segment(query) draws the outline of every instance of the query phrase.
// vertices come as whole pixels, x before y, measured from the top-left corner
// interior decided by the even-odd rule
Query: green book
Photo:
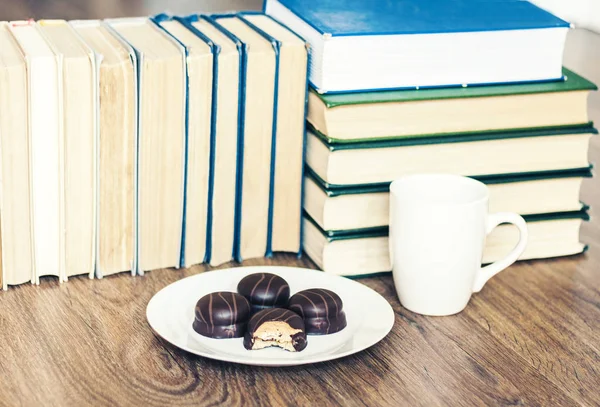
[[[504,184],[527,182],[556,180],[560,179],[587,178],[593,177],[593,171],[594,167],[591,163],[588,167],[559,170],[541,171],[477,176],[471,177],[487,185]],[[329,196],[334,197],[348,195],[352,195],[389,192],[390,182],[370,184],[346,185],[341,185],[329,184],[319,177],[308,165],[306,168],[306,177],[312,181],[325,193]]]
[[[389,256],[388,227],[343,231],[325,231],[306,213],[304,219],[304,233],[303,244],[306,254],[325,272],[352,277],[366,276],[391,271]],[[528,244],[525,251],[519,260],[541,259],[579,254],[586,250],[587,246],[579,241],[579,233],[582,223],[590,218],[585,207],[579,211],[540,214],[525,216],[529,233]],[[518,238],[511,225],[500,225],[487,238],[482,260],[482,264],[489,264],[502,258],[516,246]]]
[[[490,191],[490,203],[489,207],[491,212],[513,212],[528,216],[541,213],[578,212],[585,207],[579,200],[583,179],[592,177],[592,167],[551,171],[547,171],[474,177],[487,185]],[[304,209],[322,230],[348,230],[369,229],[387,226],[389,217],[389,182],[385,183],[354,185],[333,185],[324,181],[311,169],[307,166],[305,181]]]
[[[552,82],[482,86],[459,88],[440,88],[340,94],[319,94],[312,89],[309,95],[309,106],[308,121],[329,139],[339,142],[349,142],[379,139],[455,134],[496,130],[539,128],[584,124],[589,121],[587,110],[587,95],[598,88],[592,82],[565,68],[565,80]]]
[[[409,137],[348,143],[340,143],[330,139],[312,127],[308,127],[306,162],[317,176],[328,184],[348,186],[352,185],[388,183],[404,175],[426,172],[442,172],[474,177],[493,176],[509,173],[531,173],[588,167],[588,154],[590,137],[599,132],[589,123],[580,125],[542,129],[496,131],[480,133],[455,135],[444,137]]]

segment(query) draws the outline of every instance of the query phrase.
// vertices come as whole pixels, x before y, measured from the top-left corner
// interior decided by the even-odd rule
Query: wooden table
[[[158,290],[181,278],[206,270],[201,266],[182,271],[164,270],[149,272],[144,278],[121,275],[94,281],[77,277],[60,286],[54,279],[44,278],[40,287],[20,286],[0,294],[0,406],[98,406],[234,405],[452,405],[600,405],[600,224],[597,217],[582,230],[582,240],[590,244],[590,251],[585,255],[556,260],[523,262],[493,278],[480,294],[475,295],[466,310],[457,316],[438,318],[421,317],[402,308],[396,297],[391,277],[369,278],[360,281],[383,295],[392,305],[397,317],[392,332],[379,344],[359,354],[335,361],[292,368],[260,368],[222,363],[190,355],[163,342],[150,329],[145,318],[145,305]],[[584,31],[571,32],[566,59],[568,66],[600,84],[600,36]],[[281,254],[271,260],[249,261],[243,265],[282,265],[315,267],[309,260]],[[600,182],[596,179],[585,182],[583,201],[600,208]],[[590,97],[592,117],[600,123],[600,94]],[[600,138],[594,138],[591,159],[600,157]],[[112,4],[117,2],[90,1],[85,4]]]

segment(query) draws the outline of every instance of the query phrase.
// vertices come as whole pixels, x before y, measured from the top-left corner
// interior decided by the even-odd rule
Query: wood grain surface
[[[492,279],[460,315],[441,318],[424,317],[405,310],[398,302],[390,276],[360,280],[384,296],[393,306],[396,316],[394,329],[380,344],[358,354],[326,363],[288,368],[265,368],[228,364],[194,356],[168,345],[153,334],[145,319],[145,307],[151,297],[164,286],[207,269],[200,265],[187,270],[158,270],[136,278],[124,274],[94,281],[81,276],[61,285],[53,278],[43,278],[40,287],[22,285],[0,294],[0,406],[84,406],[259,405],[470,406],[475,405],[600,406],[600,225],[594,209],[591,222],[582,229],[582,240],[591,245],[588,254],[562,259],[519,263]],[[93,18],[121,15],[141,15],[159,2],[102,0],[92,1],[26,1],[0,0],[0,19],[34,17]],[[576,29],[570,34],[565,58],[567,66],[600,84],[600,36]],[[243,265],[282,265],[314,267],[310,260],[279,254],[274,259],[249,261]],[[600,209],[600,179],[586,180],[582,200]],[[600,123],[600,93],[590,96],[591,118]],[[590,160],[600,159],[600,138],[593,139]]]

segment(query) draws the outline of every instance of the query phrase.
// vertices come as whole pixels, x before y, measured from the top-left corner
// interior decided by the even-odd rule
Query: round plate
[[[281,267],[243,267],[208,272],[183,279],[164,288],[151,299],[147,307],[147,319],[152,329],[165,340],[184,350],[197,355],[218,360],[251,365],[270,366],[289,366],[320,362],[343,357],[363,350],[377,343],[389,333],[394,323],[394,313],[389,303],[380,295],[371,289],[355,281],[342,277],[308,269]],[[300,352],[289,352],[279,348],[272,348],[250,351],[245,349],[241,338],[227,339],[212,339],[197,334],[192,328],[195,304],[204,295],[217,291],[236,291],[238,282],[246,275],[259,272],[269,272],[283,277],[290,285],[291,294],[310,288],[325,288],[336,292],[342,299],[348,322],[346,329],[334,334],[321,336],[308,335],[308,347]]]

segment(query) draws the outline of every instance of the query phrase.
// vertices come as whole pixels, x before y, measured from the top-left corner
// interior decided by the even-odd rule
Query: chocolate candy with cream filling
[[[298,292],[291,297],[288,304],[288,308],[302,316],[305,324],[307,334],[318,335],[324,335],[336,333],[344,329],[347,325],[346,317],[341,298],[335,293],[329,290],[320,288],[316,288]]]
[[[195,319],[193,325],[193,329],[199,334],[207,337],[220,339],[227,338],[236,338],[244,336],[250,316],[251,312],[250,304],[246,298],[237,293],[231,292],[215,292],[202,297],[197,303],[195,309]]]
[[[275,346],[293,352],[298,352],[304,350],[307,345],[307,339],[303,320],[299,315],[287,309],[281,308],[270,308],[255,313],[251,318],[248,324],[248,329],[244,337],[244,347],[249,350],[257,350]]]
[[[269,273],[254,273],[245,277],[239,282],[237,287],[238,293],[244,296],[250,303],[252,307],[252,311],[256,312],[264,309],[276,307],[285,307],[290,295],[290,289],[288,284],[282,277]]]

